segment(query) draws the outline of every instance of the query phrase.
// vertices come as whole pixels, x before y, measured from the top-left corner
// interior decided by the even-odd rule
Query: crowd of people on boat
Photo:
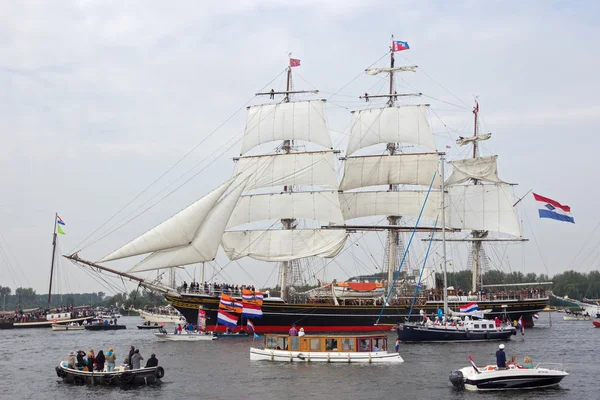
[[[220,284],[213,282],[211,283],[205,282],[201,284],[194,279],[189,285],[185,280],[180,288],[180,292],[187,293],[203,294],[214,295],[218,295],[222,293],[234,296],[241,296],[244,289],[248,290],[255,291],[254,285],[236,285],[225,283]]]
[[[536,299],[547,297],[544,287],[536,288],[528,288],[520,290],[499,290],[492,292],[488,292],[484,290],[480,290],[476,292],[466,291],[459,287],[455,290],[449,287],[448,294],[450,297],[455,296],[473,298],[473,300],[481,301],[492,300],[507,300],[511,299],[515,300]],[[443,290],[428,289],[424,293],[427,301],[443,301]]]
[[[109,347],[106,355],[102,349],[97,354],[90,348],[87,353],[83,350],[71,351],[68,356],[67,363],[67,367],[81,371],[94,372],[111,372],[115,371],[117,356],[113,347]],[[129,350],[128,354],[120,364],[119,370],[133,370],[140,369],[144,359],[139,350],[132,345]],[[145,368],[155,367],[159,364],[155,354],[152,354],[146,363]]]
[[[161,307],[163,306],[156,307],[152,307],[144,306],[144,311],[152,314],[165,315],[179,315],[179,312],[172,307],[170,306]]]
[[[420,324],[427,327],[436,326],[448,326],[452,327],[459,326],[464,326],[465,323],[471,320],[468,315],[463,318],[465,319],[455,318],[449,318],[443,314],[443,310],[439,308],[436,314],[429,316],[427,312],[422,309],[419,311],[420,317]],[[496,328],[510,327],[512,326],[517,327],[518,321],[511,321],[505,314],[501,318],[497,316],[493,320]]]

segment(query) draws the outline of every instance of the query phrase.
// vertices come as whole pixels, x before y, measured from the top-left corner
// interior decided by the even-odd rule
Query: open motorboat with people
[[[140,325],[138,323],[137,328],[140,329],[147,329],[145,330],[152,329],[161,329],[165,324],[164,322],[160,324],[157,322],[152,323],[149,321],[147,321]]]
[[[114,320],[110,320],[99,318],[92,321],[92,323],[83,325],[86,330],[95,331],[121,330],[126,329],[126,325],[120,325],[116,323],[116,317]]]
[[[340,335],[325,335],[295,336],[271,334],[266,334],[264,348],[250,347],[250,360],[258,360],[288,362],[373,363],[397,363],[405,361],[397,352],[391,353],[387,352],[387,335],[379,335],[350,336]]]
[[[85,326],[81,325],[76,322],[72,322],[68,324],[52,324],[52,330],[55,331],[80,331],[85,330]]]
[[[184,330],[179,333],[168,333],[165,329],[160,329],[159,332],[155,332],[154,334],[159,340],[164,341],[181,341],[185,342],[206,341],[215,340],[218,338],[211,332],[202,332],[204,331],[189,332]]]
[[[90,384],[97,385],[119,385],[126,387],[137,385],[156,384],[160,382],[160,379],[164,377],[164,369],[160,366],[148,367],[130,370],[127,365],[117,366],[112,372],[102,371],[96,371],[90,372],[86,370],[80,370],[76,367],[70,368],[67,361],[63,361],[55,368],[58,377],[62,378],[63,382],[78,385]]]
[[[499,368],[495,365],[491,365],[481,368],[476,367],[475,363],[471,360],[472,365],[458,370],[452,371],[449,378],[452,384],[458,388],[462,388],[473,391],[479,391],[521,389],[534,389],[551,387],[558,385],[563,378],[569,375],[562,367],[561,364],[551,363],[541,363],[529,368],[517,365],[510,365],[506,368]]]

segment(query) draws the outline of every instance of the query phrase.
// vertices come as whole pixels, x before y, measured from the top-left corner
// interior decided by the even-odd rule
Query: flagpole
[[[52,245],[53,245],[51,261],[50,281],[49,283],[48,304],[48,309],[50,309],[51,298],[52,288],[53,273],[55,254],[56,243],[57,235],[56,230],[58,214],[56,212],[55,215],[54,225],[53,236],[53,241]]]

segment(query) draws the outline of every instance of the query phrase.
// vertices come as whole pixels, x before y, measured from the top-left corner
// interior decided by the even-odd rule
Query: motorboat
[[[594,327],[599,328],[600,328],[600,321],[596,320],[595,320],[593,321],[592,322]]]
[[[85,330],[85,326],[84,325],[80,325],[75,322],[73,322],[69,324],[52,324],[52,327],[51,325],[53,331],[80,331]]]
[[[183,331],[180,333],[168,333],[166,330],[162,329],[158,332],[153,333],[159,340],[164,341],[179,341],[188,342],[205,341],[216,340],[218,337],[211,332],[196,332],[188,333],[187,331]]]
[[[563,320],[566,321],[588,321],[592,320],[592,317],[588,315],[583,315],[579,314],[579,315],[570,313],[572,314],[566,314],[563,316]]]
[[[473,391],[479,391],[521,389],[536,389],[557,386],[563,378],[569,375],[563,368],[561,364],[549,363],[541,363],[532,368],[528,368],[512,365],[505,369],[500,369],[493,365],[489,365],[482,368],[478,368],[474,365],[457,370],[451,372],[449,379],[456,388],[462,388]]]
[[[97,385],[120,385],[123,387],[128,387],[136,385],[156,384],[160,382],[160,379],[164,377],[164,369],[160,366],[143,368],[131,370],[125,365],[117,366],[114,371],[109,372],[105,371],[96,371],[90,372],[86,370],[81,370],[77,368],[69,368],[67,361],[62,361],[55,369],[58,377],[62,379],[66,383],[80,385],[88,384]]]
[[[85,324],[83,325],[86,330],[95,331],[121,330],[126,329],[126,325],[114,324],[108,320],[104,320],[100,318],[96,318],[91,324]]]
[[[172,311],[163,313],[153,313],[141,310],[138,310],[139,315],[146,321],[153,323],[157,322],[158,323],[169,323],[184,324],[187,322],[185,318],[175,310],[176,311]]]
[[[493,320],[482,319],[480,320],[469,320],[458,323],[446,323],[439,325],[404,324],[401,329],[398,329],[398,339],[404,342],[441,342],[464,341],[490,341],[497,340],[504,341],[509,340],[512,335],[516,335],[517,331],[516,328],[510,325],[503,324],[497,328]]]
[[[357,363],[399,363],[404,361],[397,352],[391,353],[387,352],[387,335],[350,336],[338,335],[326,335],[294,336],[271,334],[266,334],[264,348],[250,347],[250,359],[254,361],[303,362]]]

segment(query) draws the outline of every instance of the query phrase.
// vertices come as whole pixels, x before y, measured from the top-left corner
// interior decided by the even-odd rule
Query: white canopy
[[[186,208],[152,229],[106,256],[97,262],[105,262],[129,257],[189,244],[193,240],[205,218],[223,194],[231,185],[234,180],[234,177]]]
[[[347,157],[344,168],[345,172],[340,187],[341,190],[348,190],[363,187],[379,185],[400,184],[418,185],[429,186],[438,167],[438,161],[437,154],[398,154],[394,155]],[[434,187],[438,188],[442,185],[437,175],[434,182]]]
[[[262,105],[250,107],[248,112],[245,132],[241,150],[242,154],[262,143],[279,140],[299,140],[308,141],[332,149],[331,141],[325,117],[324,100],[315,100],[313,101],[305,101]]]
[[[316,191],[314,192],[288,192],[269,194],[263,194],[242,196],[235,208],[228,223],[228,228],[239,225],[255,221],[279,219],[286,219],[301,218],[332,222],[338,224],[343,224],[343,220],[338,198],[337,191]]]
[[[512,197],[510,193],[510,185],[504,184],[496,184],[494,185],[484,185],[452,186],[448,188],[449,212],[449,225],[455,228],[499,232],[509,234],[517,237],[521,236],[518,220],[514,211]]]
[[[416,144],[434,150],[436,149],[434,138],[428,120],[427,105],[414,105],[416,106],[388,107],[355,111],[347,151],[347,156],[362,148],[376,144],[396,142]]]
[[[247,190],[276,186],[295,185],[322,186],[337,190],[338,185],[333,156],[331,151],[295,153],[270,155],[255,157],[243,157],[238,160],[236,167],[236,174],[240,174],[240,179],[248,179]]]
[[[175,248],[155,252],[147,257],[131,269],[129,272],[138,272],[179,266],[214,260],[218,249],[219,243],[232,212],[241,194],[244,189],[243,185],[240,185],[222,198],[208,214],[191,243]]]
[[[470,179],[474,179],[496,183],[507,183],[498,178],[497,163],[497,156],[486,156],[453,161],[449,163],[453,165],[453,171],[451,175],[447,180],[445,184],[449,186],[466,182]]]
[[[404,191],[400,192],[380,191],[374,191],[372,192],[350,192],[340,193],[340,205],[345,219],[348,220],[361,217],[385,215],[398,216],[407,216],[418,217],[428,192],[420,191]],[[422,218],[435,220],[438,215],[441,202],[441,192],[435,192],[431,191],[429,195],[427,202],[423,211]]]
[[[226,232],[222,239],[222,246],[231,261],[244,257],[249,257],[258,260],[276,262],[285,261],[314,256],[329,258],[337,255],[342,249],[348,235],[342,230],[324,230],[318,229],[296,230],[274,230],[238,231]]]

